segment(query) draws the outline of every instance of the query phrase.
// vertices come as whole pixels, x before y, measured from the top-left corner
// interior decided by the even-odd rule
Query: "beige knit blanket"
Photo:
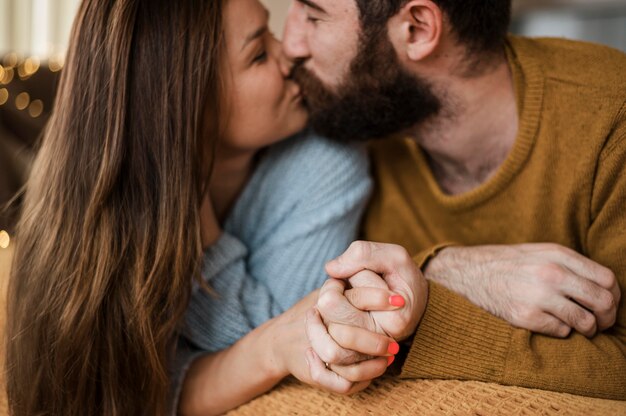
[[[405,381],[387,378],[375,381],[367,390],[353,396],[347,397],[332,395],[304,385],[293,379],[288,379],[272,391],[230,413],[231,416],[314,415],[340,415],[345,416],[380,415],[385,416],[402,415],[571,415],[626,416],[626,402],[620,402],[589,398],[565,394],[475,382],[421,380],[413,381]],[[0,249],[0,327],[4,327],[6,285],[12,249]],[[0,400],[0,415],[7,415],[6,400],[3,393]]]

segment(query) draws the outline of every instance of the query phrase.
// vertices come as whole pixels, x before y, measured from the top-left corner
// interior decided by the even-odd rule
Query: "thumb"
[[[399,260],[404,260],[402,254],[407,252],[401,247],[396,245],[379,243],[362,241],[357,241],[352,243],[344,253],[335,259],[326,264],[326,272],[331,277],[339,279],[349,278],[359,272],[366,269],[378,274],[383,275],[391,272],[393,268],[392,264],[398,263]]]

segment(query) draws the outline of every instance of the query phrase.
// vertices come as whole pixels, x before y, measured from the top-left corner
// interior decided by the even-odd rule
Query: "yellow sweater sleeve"
[[[430,291],[427,309],[418,329],[401,372],[402,378],[466,379],[558,391],[609,399],[626,400],[626,312],[623,295],[619,306],[616,326],[590,339],[574,332],[567,339],[557,339],[515,328],[475,306],[464,298],[430,281]],[[590,214],[592,221],[587,237],[585,254],[593,260],[610,268],[616,274],[622,293],[626,292],[626,122],[613,132],[598,163]]]

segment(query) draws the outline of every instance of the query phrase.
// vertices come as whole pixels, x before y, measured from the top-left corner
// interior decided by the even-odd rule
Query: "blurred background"
[[[63,66],[63,61],[72,21],[81,0],[0,0],[0,208],[12,197],[24,182],[33,154],[33,146],[47,119],[53,103],[59,74]],[[514,0],[514,21],[511,29],[513,33],[535,36],[552,36],[586,40],[605,44],[626,51],[626,0]],[[271,25],[276,34],[280,35],[290,0],[260,0],[267,5],[272,14]],[[15,211],[0,211],[0,230],[12,230]]]

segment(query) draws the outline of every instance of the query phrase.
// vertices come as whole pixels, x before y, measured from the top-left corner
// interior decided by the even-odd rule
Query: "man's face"
[[[407,129],[437,113],[440,108],[440,102],[432,92],[428,83],[403,68],[391,43],[388,38],[386,26],[361,30],[359,15],[355,0],[296,0],[291,6],[284,37],[285,52],[293,59],[301,62],[294,72],[295,78],[301,85],[310,114],[310,123],[318,133],[340,140],[382,138]]]
[[[360,31],[359,14],[355,0],[293,0],[288,13],[283,40],[283,47],[287,56],[295,60],[306,60],[305,67],[314,74],[327,86],[332,89],[337,87],[347,75],[352,61],[356,55],[359,43]]]

